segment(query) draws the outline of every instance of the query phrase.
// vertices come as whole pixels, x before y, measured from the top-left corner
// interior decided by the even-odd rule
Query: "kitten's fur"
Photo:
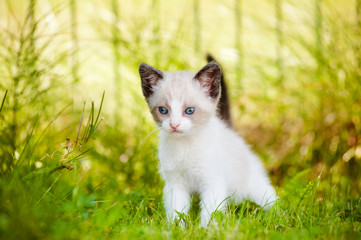
[[[245,199],[249,199],[262,206],[268,208],[276,199],[276,194],[260,161],[244,142],[229,126],[222,116],[217,116],[221,91],[221,70],[218,64],[212,61],[195,74],[188,72],[181,72],[169,73],[161,71],[143,63],[139,67],[143,92],[155,121],[160,128],[159,154],[160,166],[159,172],[165,181],[164,193],[164,201],[167,218],[172,222],[177,216],[177,212],[187,213],[190,206],[190,198],[192,193],[199,193],[201,197],[201,226],[207,226],[213,212],[217,210],[224,210],[227,201],[232,200],[239,202]],[[195,108],[194,114],[189,115],[184,111],[190,107]],[[169,112],[161,114],[159,107],[164,107]]]

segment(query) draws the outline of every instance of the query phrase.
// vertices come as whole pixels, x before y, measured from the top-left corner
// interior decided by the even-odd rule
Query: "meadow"
[[[0,0],[0,239],[361,239],[361,0],[315,0],[307,1],[285,0],[188,0],[180,1],[148,0],[144,1],[100,0],[89,1],[83,0]],[[249,201],[239,205],[231,205],[226,213],[214,213],[212,223],[207,229],[199,227],[199,198],[195,195],[189,216],[180,216],[185,222],[185,226],[167,223],[162,203],[162,181],[157,171],[157,130],[142,95],[138,67],[142,61],[165,71],[196,71],[206,64],[206,54],[212,54],[222,67],[228,87],[233,125],[262,159],[280,199],[269,212]]]

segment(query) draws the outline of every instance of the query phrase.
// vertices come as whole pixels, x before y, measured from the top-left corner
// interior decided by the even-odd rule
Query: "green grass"
[[[360,95],[361,85],[359,1],[296,1],[292,0],[216,1],[162,1],[99,1],[74,0],[65,3],[59,0],[43,1],[17,1],[1,0],[0,6],[0,239],[7,239],[298,239],[361,239],[361,104]],[[181,216],[185,221],[185,227],[167,223],[162,203],[162,181],[157,171],[157,131],[142,95],[137,70],[141,61],[167,71],[198,70],[205,64],[205,57],[208,52],[212,53],[222,66],[228,84],[235,127],[262,159],[281,199],[270,211],[265,211],[251,202],[230,206],[226,213],[216,213],[211,225],[207,229],[199,228],[197,197],[194,198],[189,216]]]
[[[189,217],[185,217],[186,223],[183,228],[175,224],[167,224],[159,194],[143,189],[129,193],[124,193],[111,191],[112,183],[105,181],[94,187],[90,176],[86,182],[78,181],[84,176],[79,168],[71,171],[65,169],[50,175],[44,175],[33,178],[21,179],[16,176],[9,177],[8,182],[1,180],[1,193],[2,205],[0,219],[1,235],[3,239],[30,239],[34,238],[69,239],[137,239],[141,238],[152,239],[209,239],[237,239],[241,238],[260,239],[312,239],[316,238],[329,239],[358,239],[361,235],[361,199],[344,198],[349,192],[337,192],[337,188],[323,193],[319,188],[323,184],[321,179],[304,186],[300,184],[302,176],[296,176],[280,195],[280,200],[270,211],[264,211],[259,207],[249,201],[237,206],[231,205],[226,213],[220,213],[214,214],[212,222],[207,229],[200,228],[198,224],[198,209],[194,203]]]

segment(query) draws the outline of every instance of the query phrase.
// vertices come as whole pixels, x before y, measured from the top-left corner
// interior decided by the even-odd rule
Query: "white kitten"
[[[139,66],[139,72],[141,77],[143,93],[156,123],[161,128],[159,146],[160,173],[165,182],[164,193],[164,201],[167,218],[172,222],[177,216],[177,212],[187,213],[190,206],[190,198],[193,193],[199,193],[201,198],[201,225],[206,227],[211,217],[212,212],[225,209],[228,200],[239,202],[245,199],[249,199],[266,208],[270,207],[277,197],[275,192],[260,161],[244,142],[217,114],[217,107],[221,92],[221,70],[218,64],[213,61],[204,67],[196,74],[186,72],[166,73],[143,63]]]

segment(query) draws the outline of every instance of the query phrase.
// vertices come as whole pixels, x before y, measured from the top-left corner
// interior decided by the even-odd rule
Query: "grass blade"
[[[105,91],[103,91],[102,97],[100,105],[96,119],[94,125],[96,126],[99,119],[99,117],[102,109],[105,93]]]
[[[2,110],[5,102],[5,100],[7,96],[8,90],[6,90],[5,93],[5,95],[4,95],[0,109],[0,114]]]

